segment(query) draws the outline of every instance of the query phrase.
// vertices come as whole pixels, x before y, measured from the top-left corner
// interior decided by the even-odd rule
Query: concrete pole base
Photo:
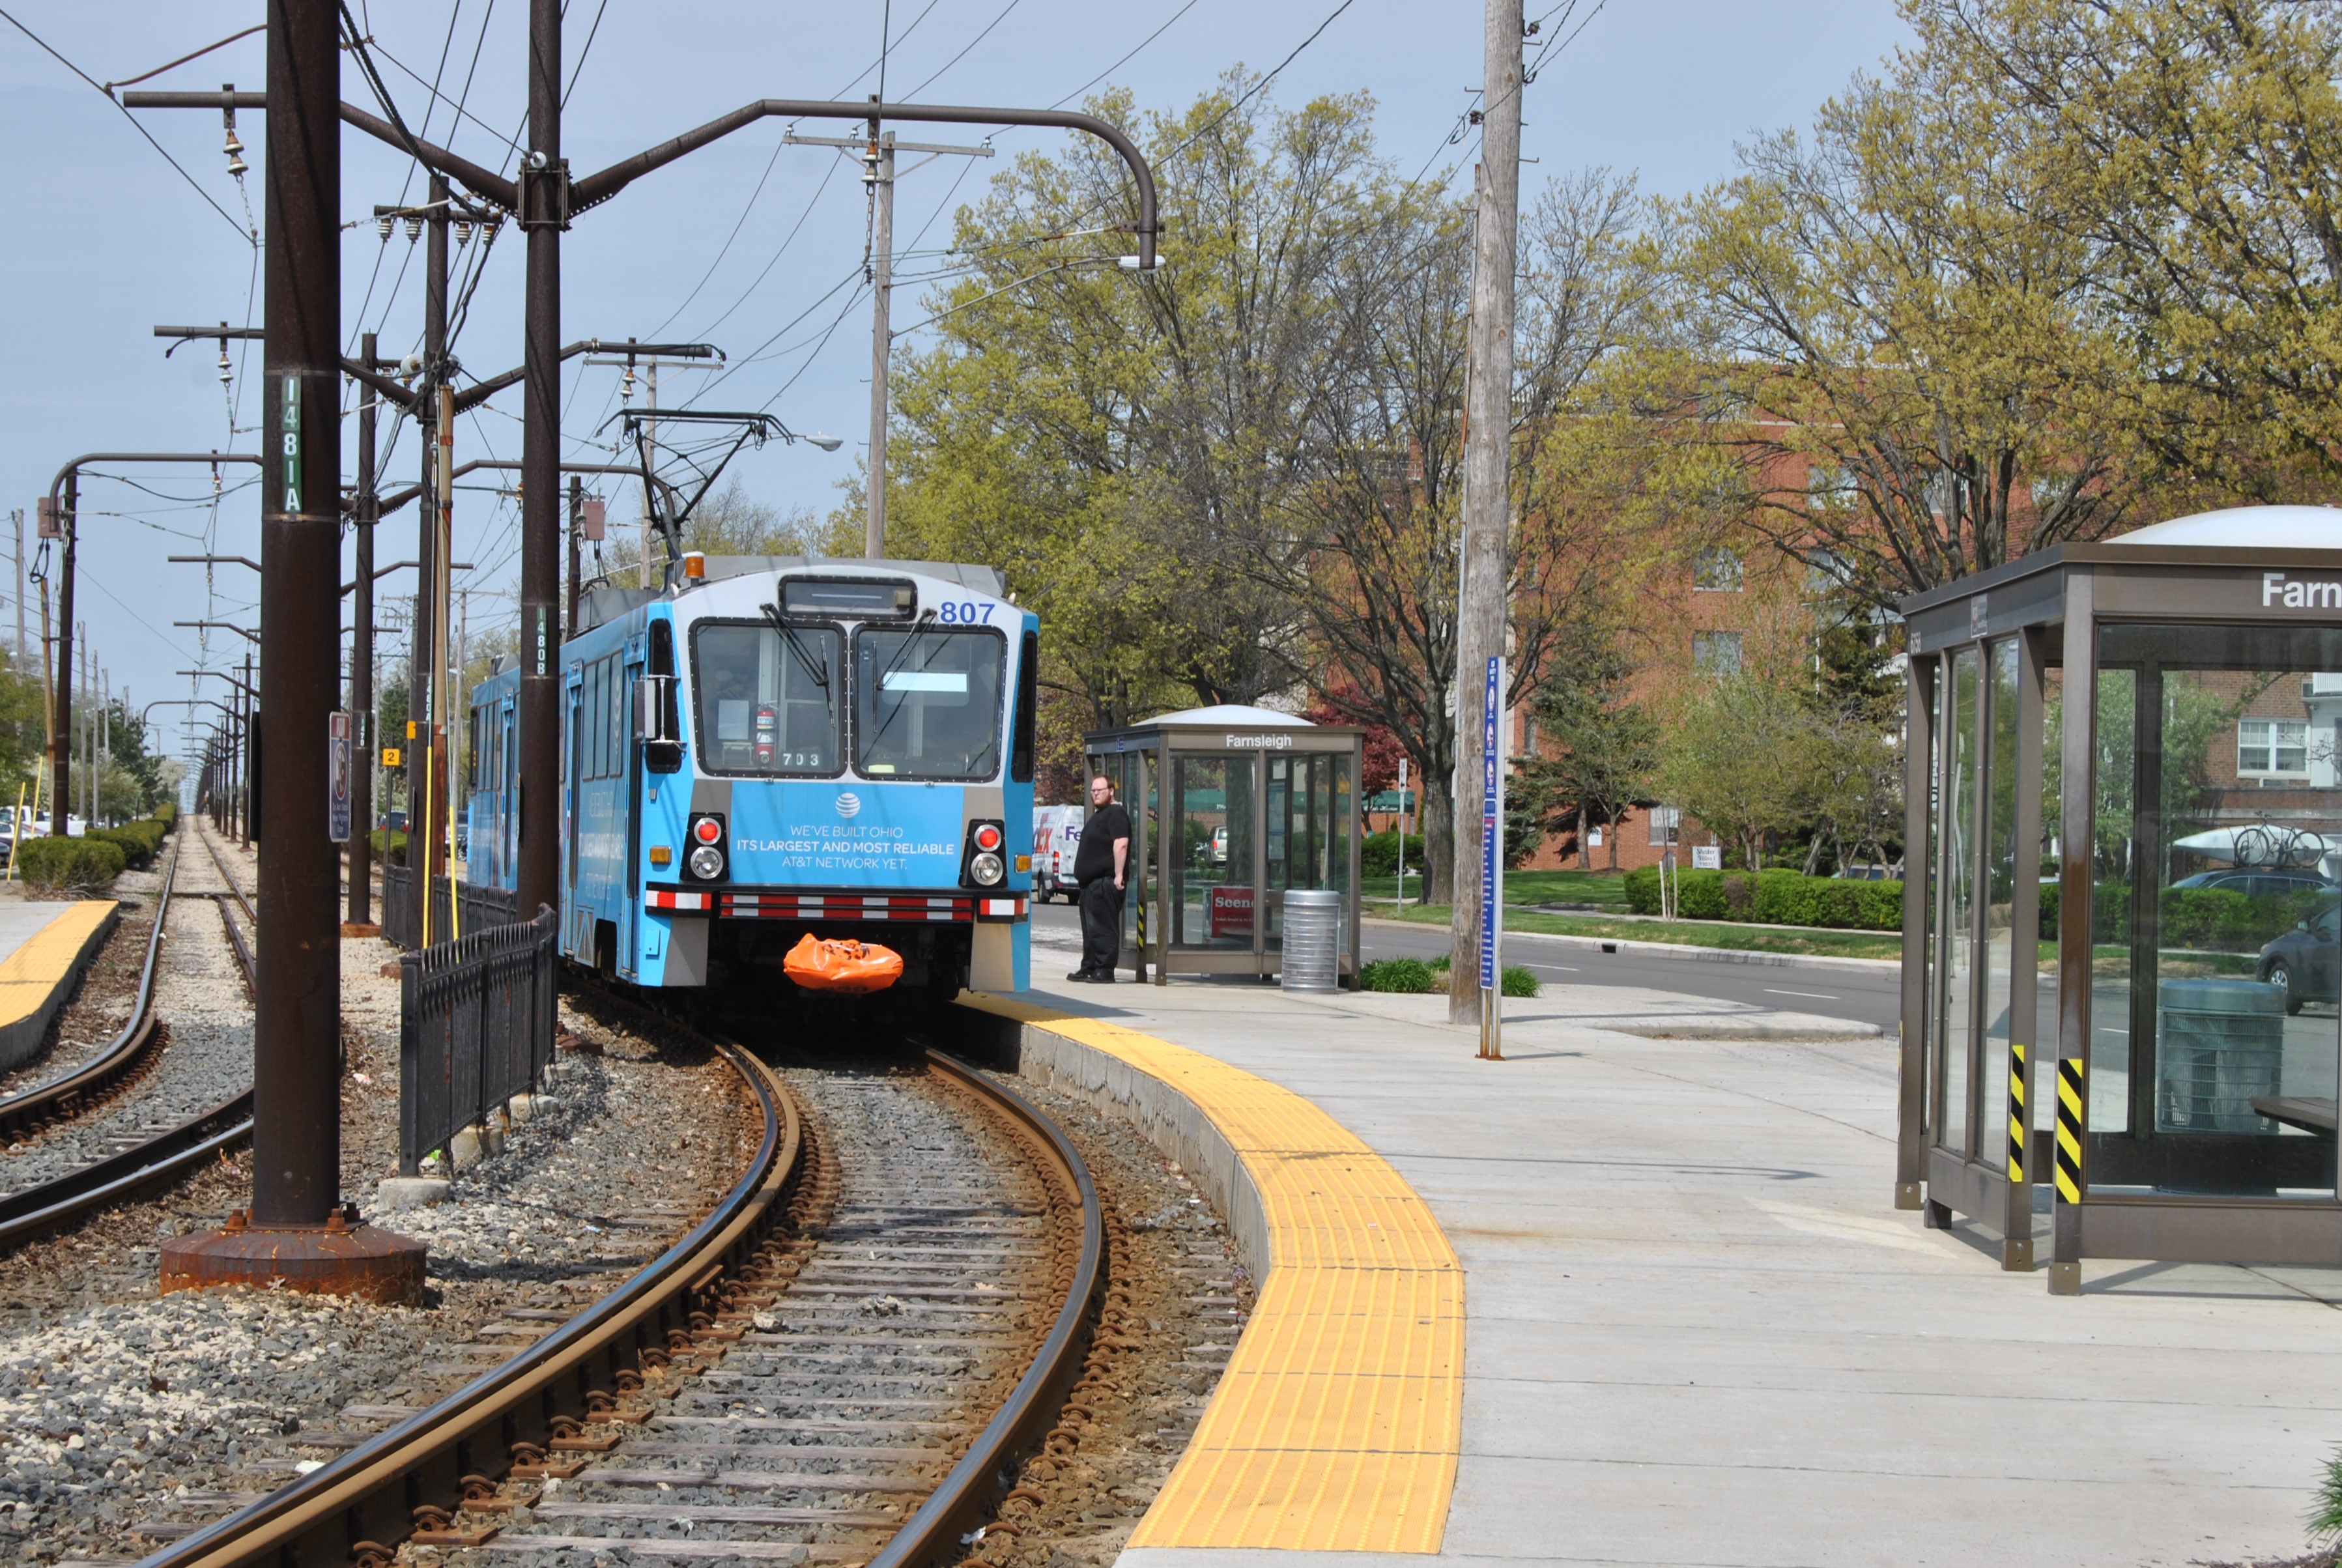
[[[378,924],[369,923],[344,922],[340,927],[340,934],[345,938],[375,938],[381,936],[382,929]]]
[[[336,1211],[322,1227],[265,1227],[251,1225],[245,1211],[238,1210],[222,1230],[174,1239],[162,1246],[159,1263],[160,1293],[235,1285],[354,1296],[385,1304],[420,1305],[424,1295],[426,1253],[425,1243],[354,1220],[354,1210]]]

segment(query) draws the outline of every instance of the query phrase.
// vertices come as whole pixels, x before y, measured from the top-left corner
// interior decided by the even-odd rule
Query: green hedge
[[[15,854],[20,874],[28,886],[40,890],[104,887],[125,869],[126,856],[120,844],[88,836],[77,838],[31,838],[17,847]]]
[[[166,824],[157,818],[150,817],[115,827],[91,829],[85,836],[97,842],[113,844],[123,849],[128,867],[141,869],[150,865],[167,832]]]
[[[158,805],[153,814],[154,818],[161,823],[166,832],[175,824],[178,813],[178,809],[175,803],[166,801]]]
[[[1899,880],[1872,881],[1807,876],[1795,871],[1769,870],[1753,874],[1738,871],[1687,870],[1680,872],[1678,914],[1684,919],[1728,920],[1813,927],[1889,931],[1900,930],[1903,884]],[[1635,913],[1656,915],[1660,911],[1659,871],[1654,866],[1628,872],[1623,880],[1626,903]]]
[[[371,846],[375,857],[384,864],[403,866],[406,864],[406,850],[408,835],[404,832],[383,829],[375,829],[370,834]]]
[[[1376,878],[1394,876],[1396,873],[1400,834],[1394,829],[1365,836],[1361,845],[1361,864],[1364,875]],[[1406,863],[1410,871],[1419,873],[1425,865],[1423,838],[1419,833],[1406,835]]]

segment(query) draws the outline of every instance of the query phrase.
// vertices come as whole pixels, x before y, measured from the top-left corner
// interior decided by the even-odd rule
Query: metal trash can
[[[1338,955],[1343,894],[1333,890],[1296,890],[1283,894],[1281,990],[1298,993],[1330,993],[1338,989]]]
[[[2285,1017],[2285,987],[2250,980],[2217,978],[2169,979],[2159,983],[2156,1131],[2236,1134],[2274,1134],[2277,1126],[2252,1108],[2252,1098],[2280,1094]]]

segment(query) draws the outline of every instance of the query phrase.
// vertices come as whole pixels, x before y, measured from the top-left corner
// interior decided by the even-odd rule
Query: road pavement
[[[1506,932],[1505,961],[1528,967],[1542,982],[1628,987],[1856,1020],[1894,1032],[1899,1021],[1899,971],[1885,964],[1874,971],[1695,960],[1634,954],[1607,954],[1526,933]],[[1366,960],[1400,956],[1433,957],[1448,950],[1445,928],[1371,920],[1366,924],[1363,947]],[[1033,909],[1036,935],[1048,932],[1052,949],[1078,941],[1078,915],[1071,905],[1049,903]],[[1036,974],[1045,960],[1036,954]]]

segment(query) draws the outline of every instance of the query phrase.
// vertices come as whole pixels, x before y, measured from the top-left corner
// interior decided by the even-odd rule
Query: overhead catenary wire
[[[0,9],[0,17],[105,99],[179,175],[182,179],[249,245],[256,249],[261,241],[256,230],[245,227],[215,200],[107,89],[5,9]]]

